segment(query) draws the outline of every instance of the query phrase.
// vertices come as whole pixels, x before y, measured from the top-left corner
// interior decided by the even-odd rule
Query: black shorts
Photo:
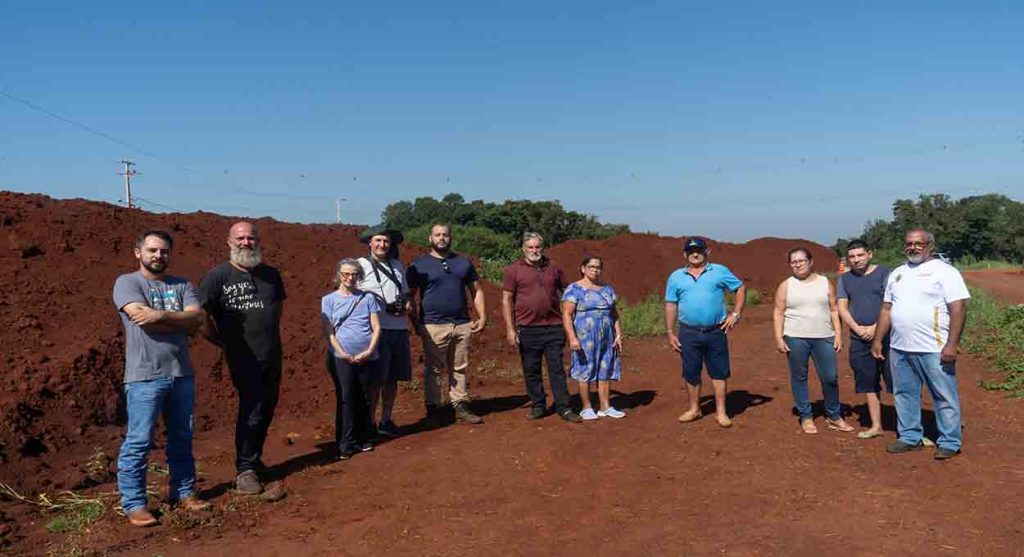
[[[383,329],[378,346],[377,373],[377,378],[381,384],[399,381],[410,381],[412,377],[411,347],[408,330],[401,330]]]
[[[884,380],[888,392],[892,393],[892,380],[889,359],[877,360],[871,354],[871,343],[855,338],[851,338],[849,349],[849,363],[854,372],[856,393],[882,393],[881,381]],[[888,338],[883,344],[883,354],[888,356],[889,350]]]

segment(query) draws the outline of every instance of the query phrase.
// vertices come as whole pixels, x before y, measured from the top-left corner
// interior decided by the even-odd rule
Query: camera
[[[406,298],[403,294],[399,293],[395,300],[392,302],[385,304],[385,311],[391,315],[400,316],[404,315],[406,311]]]

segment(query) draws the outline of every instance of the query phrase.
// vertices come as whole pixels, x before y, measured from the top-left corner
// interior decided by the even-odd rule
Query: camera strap
[[[380,274],[382,273],[395,284],[399,297],[402,293],[402,287],[396,271],[392,268],[389,260],[387,268],[374,258],[373,256],[366,258],[370,263],[375,275],[378,284],[378,288],[381,292],[381,299],[385,304],[388,303],[384,294],[383,285]]]

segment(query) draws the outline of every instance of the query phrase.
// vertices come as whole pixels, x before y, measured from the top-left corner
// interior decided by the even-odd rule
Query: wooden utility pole
[[[124,166],[124,171],[118,174],[125,176],[125,199],[126,207],[130,209],[133,207],[131,197],[131,177],[137,175],[137,172],[131,168],[136,164],[127,159],[123,159],[120,161]]]

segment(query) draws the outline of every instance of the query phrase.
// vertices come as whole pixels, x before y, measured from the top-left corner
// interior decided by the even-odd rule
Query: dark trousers
[[[556,411],[560,412],[568,407],[569,395],[563,361],[563,351],[566,341],[564,329],[559,325],[556,326],[536,326],[519,328],[519,348],[527,392],[534,408],[546,408],[546,401],[543,383],[542,358],[547,361],[549,384],[553,395]]]
[[[231,378],[239,398],[235,436],[236,458],[236,472],[241,473],[249,470],[260,472],[263,466],[261,459],[265,440],[278,402],[282,371],[282,361],[279,355],[264,361],[252,359],[228,361]]]
[[[339,358],[332,358],[331,376],[334,383],[336,398],[335,429],[335,441],[337,449],[341,452],[349,452],[358,451],[360,445],[371,441],[374,432],[372,416],[367,393],[375,378],[376,362],[372,361],[357,365],[352,364]]]

